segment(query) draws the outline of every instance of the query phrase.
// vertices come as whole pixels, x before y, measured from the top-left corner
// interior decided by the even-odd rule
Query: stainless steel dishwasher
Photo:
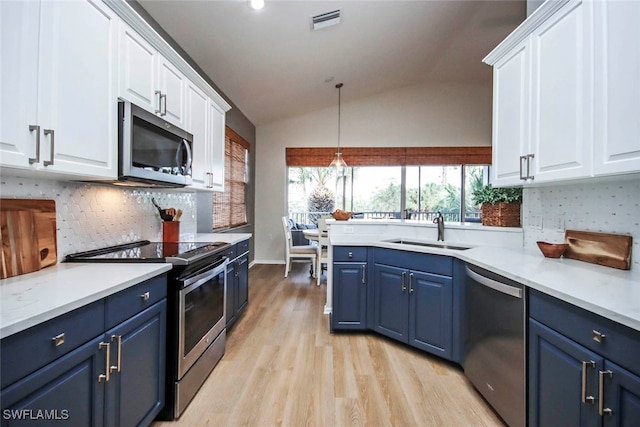
[[[463,365],[465,374],[487,401],[507,424],[512,427],[526,426],[526,347],[525,341],[526,309],[526,294],[524,285],[467,263],[466,270],[467,276],[465,298],[465,345]]]

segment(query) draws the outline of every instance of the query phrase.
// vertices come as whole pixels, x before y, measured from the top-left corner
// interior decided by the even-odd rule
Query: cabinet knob
[[[348,252],[348,258],[353,258],[353,252]]]
[[[56,347],[61,345],[64,344],[65,340],[65,333],[62,333],[52,337],[52,340],[54,344]]]
[[[602,342],[606,336],[606,335],[596,330],[594,330],[592,331],[593,335],[593,340],[599,343],[603,343]]]
[[[150,296],[150,293],[148,292],[146,292],[139,296],[141,297],[143,301],[145,301],[149,300]]]

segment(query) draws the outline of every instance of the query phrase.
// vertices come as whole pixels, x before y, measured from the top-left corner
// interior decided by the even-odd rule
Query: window
[[[224,193],[215,193],[213,199],[213,229],[217,230],[235,227],[243,225],[247,223],[245,196],[246,185],[248,181],[248,167],[249,143],[228,127],[225,128],[225,172]]]
[[[414,147],[399,148],[343,149],[343,156],[349,165],[343,175],[333,168],[315,166],[319,164],[329,165],[335,149],[303,148],[287,149],[287,162],[289,166],[289,187],[288,191],[289,215],[300,223],[314,223],[315,218],[322,213],[332,212],[336,208],[352,211],[360,218],[409,218],[430,221],[439,210],[449,222],[480,222],[480,207],[472,205],[472,190],[488,182],[491,147]],[[310,200],[317,195],[321,200]]]

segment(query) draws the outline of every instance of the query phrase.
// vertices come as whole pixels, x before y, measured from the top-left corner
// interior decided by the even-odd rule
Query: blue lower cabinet
[[[106,352],[100,345],[104,337],[101,336],[83,345],[37,371],[6,388],[0,394],[2,406],[1,426],[55,425],[102,426],[104,417],[104,403],[105,389],[104,384],[97,381],[98,376],[105,373]]]
[[[366,320],[367,298],[367,262],[338,262],[333,264],[333,284],[331,324],[331,330],[363,330],[367,328]]]
[[[603,418],[605,427],[631,427],[640,425],[640,376],[633,373],[625,369],[610,361],[605,361],[605,368],[602,374],[603,387],[604,391],[603,408]]]
[[[529,426],[574,426],[595,427],[600,425],[597,403],[598,395],[598,372],[604,368],[604,359],[564,336],[534,320],[529,319]],[[583,374],[585,378],[583,391]]]
[[[166,301],[162,301],[106,333],[110,343],[110,359],[111,371],[107,387],[107,401],[105,417],[107,426],[134,426],[150,424],[164,405],[165,381],[166,331]]]
[[[583,426],[587,427],[640,426],[640,333],[610,320],[530,289],[529,294],[529,359],[528,372],[529,426]]]
[[[373,299],[374,303],[373,316],[373,329],[377,332],[425,351],[451,360],[453,352],[453,278],[429,273],[376,263],[374,267]]]
[[[249,299],[249,240],[248,239],[234,245],[232,253],[233,257],[227,266],[226,287],[226,327],[229,328],[237,321],[242,313],[248,305]]]
[[[409,274],[409,303],[409,343],[415,347],[448,359],[452,359],[453,324],[452,319],[453,297],[453,286],[451,278],[412,271]]]
[[[0,390],[1,426],[36,425],[110,426],[148,426],[164,405],[166,344],[166,276],[160,276],[72,312],[50,320],[2,340],[3,353],[10,361],[2,365],[3,370],[17,370],[25,373]],[[62,354],[41,367],[32,364],[27,356],[22,360],[10,357],[8,349],[13,355],[15,343],[30,343],[48,355],[56,355],[46,348],[53,346],[63,348],[68,345]],[[100,335],[78,344],[78,331],[82,329],[95,330],[96,324],[101,328]],[[105,325],[124,312],[130,313],[127,318],[105,332]],[[67,322],[80,312],[84,323]],[[156,302],[149,307],[146,302],[155,297]],[[146,290],[141,299],[140,290]]]

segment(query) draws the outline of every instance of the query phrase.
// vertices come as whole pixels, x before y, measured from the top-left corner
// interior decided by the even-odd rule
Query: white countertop
[[[406,250],[452,256],[517,281],[525,285],[632,328],[640,331],[640,273],[615,269],[564,258],[556,259],[545,258],[538,250],[471,244],[472,248],[465,250],[450,250],[385,242],[389,236],[354,235],[330,235],[332,245],[349,246],[367,246]],[[444,242],[448,244],[464,245],[464,242]]]
[[[162,263],[129,263],[125,264],[103,263],[60,263],[39,271],[6,279],[0,281],[0,339],[8,336],[103,298],[167,271],[171,269],[171,265]]]
[[[98,300],[170,270],[172,264],[160,263],[60,263],[39,271],[6,279],[0,281],[0,339]],[[251,233],[199,233],[192,240],[200,242],[214,242],[221,241],[234,244],[251,237]]]

